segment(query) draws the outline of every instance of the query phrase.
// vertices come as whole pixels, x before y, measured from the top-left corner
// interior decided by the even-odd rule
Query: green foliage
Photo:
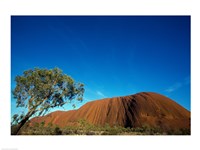
[[[144,125],[140,127],[131,128],[129,127],[125,128],[121,126],[111,126],[108,124],[103,125],[105,126],[101,126],[93,125],[89,123],[84,119],[80,119],[76,125],[67,126],[62,128],[52,124],[53,123],[47,123],[49,124],[45,126],[45,122],[37,123],[35,123],[32,127],[27,124],[24,126],[22,132],[20,132],[20,134],[25,135],[167,135],[190,135],[190,129],[186,129],[166,130],[161,130],[160,128],[156,127],[151,127],[147,125]],[[12,130],[15,130],[15,126],[12,126]]]
[[[55,135],[62,135],[62,132],[60,128],[58,127],[57,126],[54,130]]]
[[[190,129],[182,128],[181,129],[169,130],[166,132],[166,134],[171,135],[190,135],[191,133],[190,134]]]
[[[19,115],[18,114],[14,114],[12,117],[12,122],[11,123],[12,125],[16,125],[19,121]]]
[[[58,68],[50,69],[52,70],[35,68],[36,69],[31,69],[24,72],[22,76],[16,76],[15,80],[16,82],[16,86],[13,92],[14,97],[17,101],[16,100],[17,107],[23,107],[28,109],[28,113],[24,115],[24,114],[18,116],[14,114],[12,123],[18,123],[22,122],[21,126],[34,114],[38,116],[44,115],[51,109],[55,107],[61,107],[67,103],[70,103],[73,99],[77,99],[78,101],[82,101],[82,99],[84,91],[84,85],[81,83],[75,83],[75,82],[71,77],[67,75],[62,73],[62,72],[63,71]]]
[[[62,106],[68,102],[76,98],[80,101],[82,100],[83,93],[84,91],[83,84],[79,83],[75,83],[73,79],[67,75],[63,74],[61,70],[57,68],[55,68],[51,70],[35,68],[34,70],[26,70],[22,76],[17,76],[15,79],[16,83],[16,87],[13,92],[14,98],[18,99],[17,100],[17,107],[25,107],[29,109],[30,110],[34,110],[39,111],[41,115],[45,113],[48,109],[58,106]]]
[[[42,127],[44,127],[45,123],[45,121],[42,121],[41,124]]]

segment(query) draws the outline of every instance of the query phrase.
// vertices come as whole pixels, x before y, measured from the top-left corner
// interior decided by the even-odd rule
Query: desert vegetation
[[[51,112],[53,108],[58,108],[63,106],[76,100],[82,102],[84,91],[84,84],[76,82],[69,76],[65,74],[59,68],[49,69],[51,70],[35,68],[26,71],[20,76],[15,76],[16,86],[13,91],[13,95],[16,101],[16,107],[21,107],[25,109],[25,112],[15,114],[12,116],[11,127],[11,134],[14,135],[190,135],[190,112],[165,96],[152,92],[143,92],[132,95],[120,97],[108,98],[87,103],[78,109],[71,111],[59,111]],[[99,121],[100,117],[104,122]],[[85,119],[81,119],[79,118],[87,118]]]
[[[127,128],[120,126],[115,126],[111,127],[108,123],[103,126],[96,126],[87,122],[86,120],[82,119],[80,120],[79,120],[76,126],[68,126],[60,128],[60,127],[51,123],[45,126],[45,122],[37,123],[36,122],[33,126],[28,123],[25,124],[18,134],[21,135],[190,135],[190,129],[182,128],[184,129],[170,130],[165,130],[158,128],[160,127],[154,128],[147,126],[149,125],[144,125],[141,127],[132,128],[128,127]],[[13,125],[11,128],[11,132],[14,133],[17,128],[17,125]]]
[[[16,100],[16,107],[21,107],[26,109],[26,113],[16,114],[12,115],[12,125],[17,124],[12,132],[13,133],[18,134],[19,131],[25,124],[33,115],[38,116],[42,116],[49,112],[53,108],[57,107],[61,107],[75,99],[79,101],[82,101],[84,90],[84,84],[75,82],[71,77],[63,73],[61,69],[57,68],[51,69],[50,70],[46,69],[35,68],[33,69],[27,70],[23,72],[23,75],[15,77],[16,86],[14,90],[12,91],[13,95]]]

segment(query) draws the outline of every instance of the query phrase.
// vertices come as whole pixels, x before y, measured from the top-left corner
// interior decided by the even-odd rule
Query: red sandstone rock
[[[69,125],[75,125],[78,120],[83,119],[92,124],[97,125],[104,125],[107,123],[111,125],[111,126],[118,125],[125,127],[139,127],[145,125],[152,127],[159,127],[163,129],[171,129],[186,128],[190,128],[190,112],[172,100],[162,95],[156,93],[150,92],[144,92],[129,96],[109,98],[93,101],[87,103],[77,110],[63,111],[59,111],[53,112],[43,117],[36,117],[30,120],[31,123],[46,121],[45,122],[46,125],[51,122],[53,124],[63,127]]]

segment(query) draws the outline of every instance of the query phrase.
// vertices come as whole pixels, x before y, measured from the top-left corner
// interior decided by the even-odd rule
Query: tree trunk
[[[38,111],[38,110],[35,109],[44,102],[47,98],[47,96],[45,99],[40,102],[40,103],[35,105],[32,110],[29,110],[25,117],[21,120],[19,124],[17,125],[16,126],[13,132],[13,129],[11,133],[13,135],[15,135],[19,134],[19,132],[20,130],[29,119],[32,115]]]
[[[36,111],[30,111],[30,113],[29,111],[23,119],[22,119],[18,125],[16,125],[16,129],[15,127],[14,131],[11,132],[12,135],[18,135],[18,134],[20,130],[29,119],[34,113]]]

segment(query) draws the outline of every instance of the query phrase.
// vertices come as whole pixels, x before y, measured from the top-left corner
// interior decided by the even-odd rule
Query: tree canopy
[[[50,70],[46,69],[34,68],[36,69],[31,69],[23,72],[23,75],[19,76],[16,76],[15,80],[16,84],[16,86],[13,92],[14,97],[16,100],[17,107],[22,107],[27,108],[28,112],[26,114],[16,115],[16,113],[13,117],[14,121],[12,122],[16,122],[16,119],[19,123],[26,122],[34,113],[38,116],[44,115],[51,109],[57,107],[61,107],[67,103],[68,103],[75,99],[79,101],[83,100],[84,89],[84,85],[81,83],[77,83],[69,76],[63,73],[61,69],[57,68],[51,69]]]

